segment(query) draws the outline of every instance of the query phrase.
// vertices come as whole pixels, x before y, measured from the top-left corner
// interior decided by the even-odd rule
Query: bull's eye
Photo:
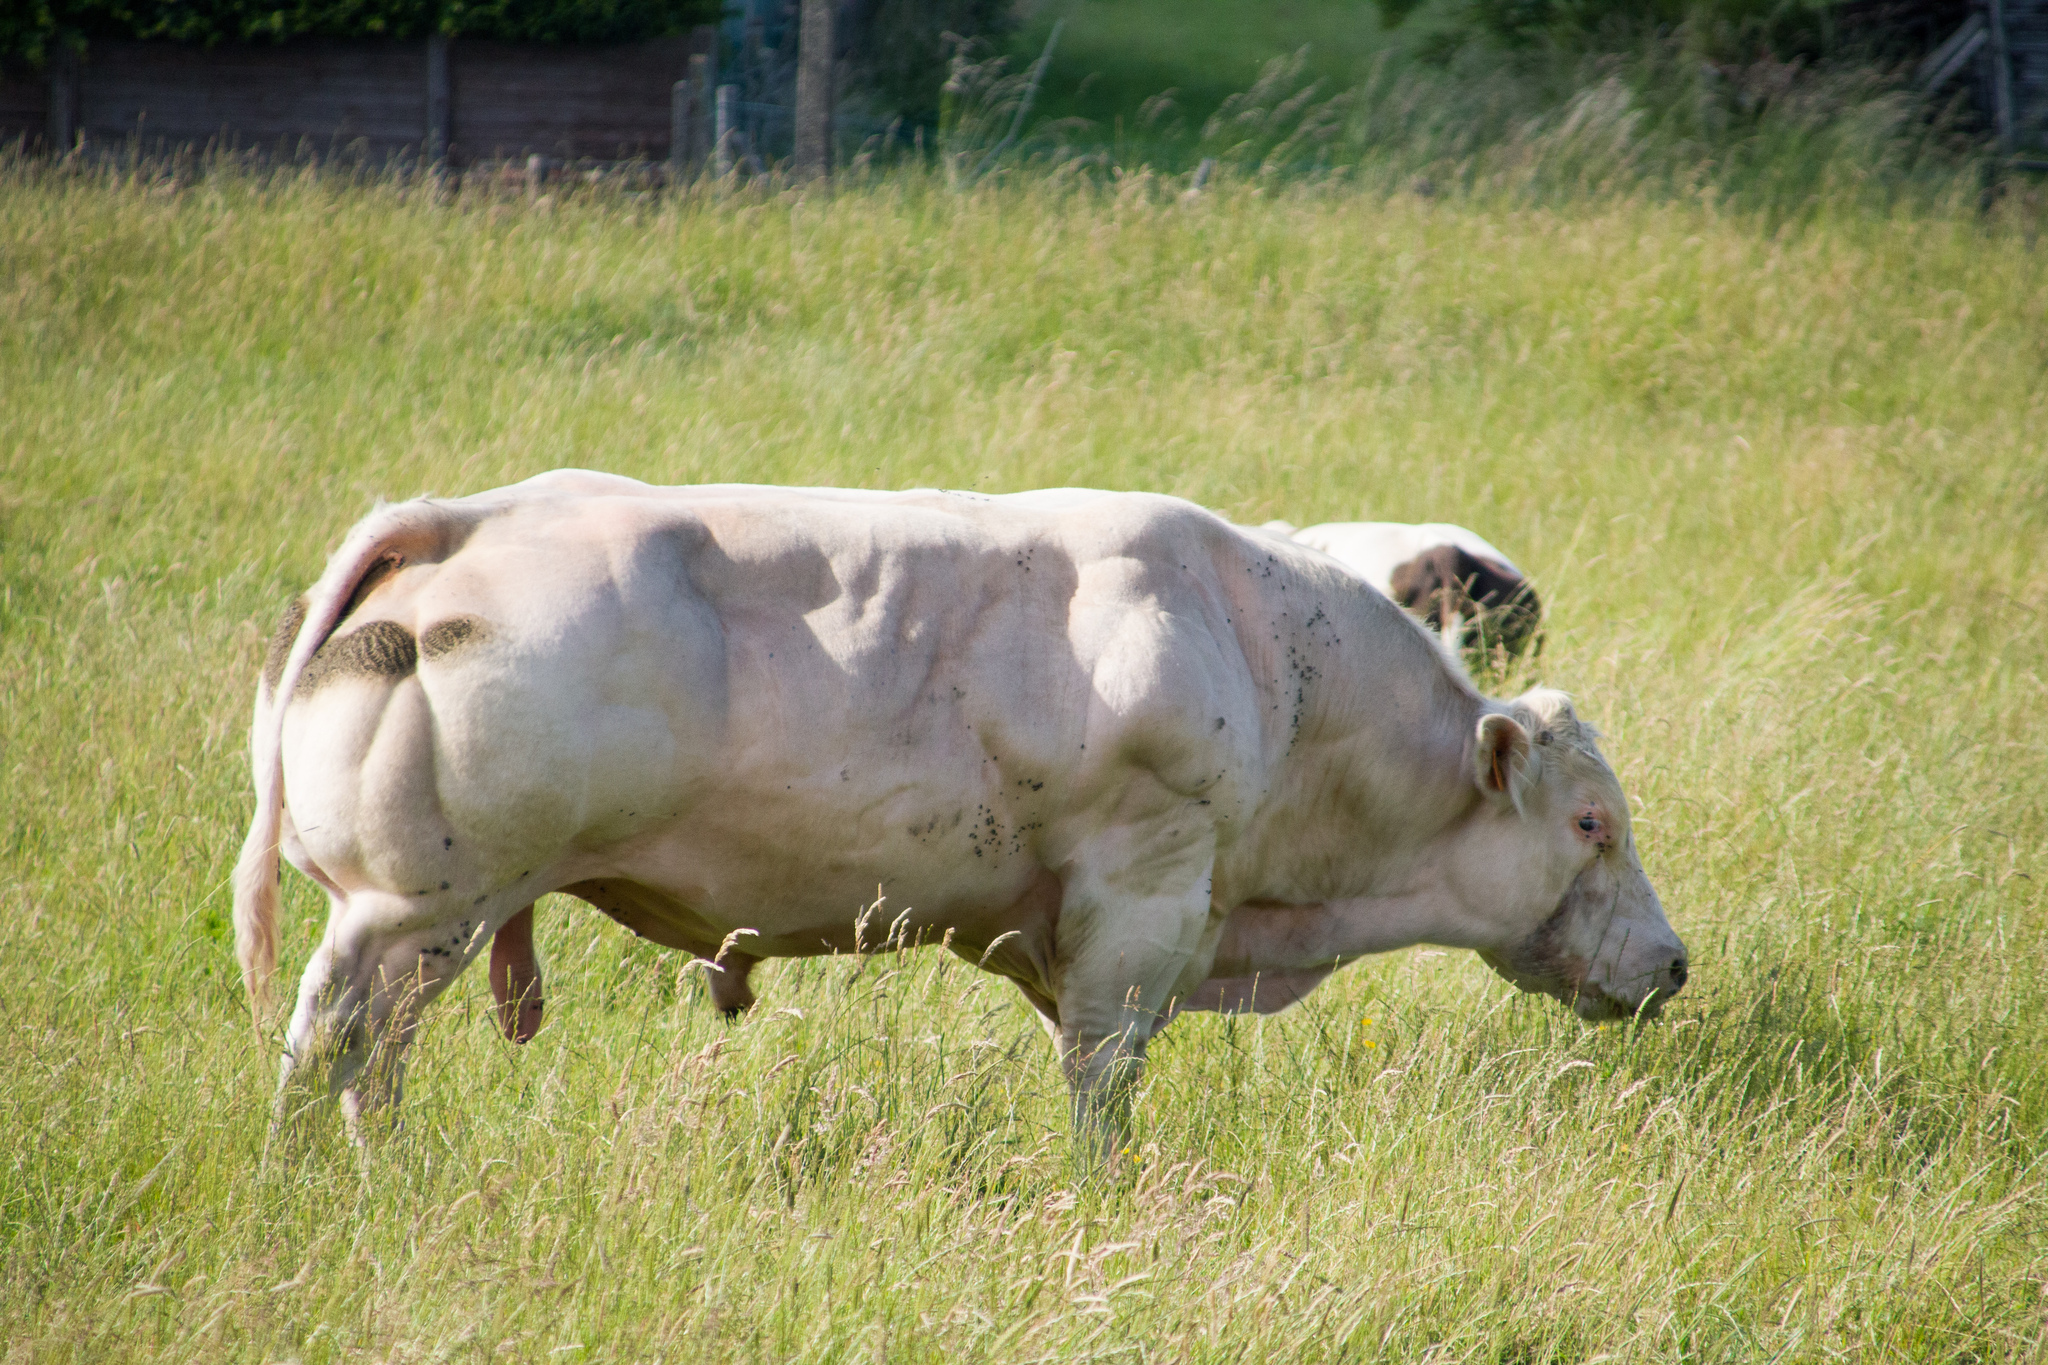
[[[1578,821],[1578,827],[1582,832],[1593,833],[1599,829],[1600,823],[1597,818],[1591,815],[1582,815]]]

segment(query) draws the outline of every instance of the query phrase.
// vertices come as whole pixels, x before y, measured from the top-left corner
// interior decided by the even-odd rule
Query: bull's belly
[[[1042,820],[990,787],[915,780],[911,773],[881,774],[872,785],[843,779],[835,768],[804,781],[723,781],[699,792],[676,814],[614,842],[568,855],[552,870],[551,884],[598,907],[641,935],[673,947],[704,953],[744,930],[744,951],[754,956],[799,956],[874,949],[894,935],[905,940],[982,948],[1005,933],[1036,931],[1020,920],[1057,918],[1057,893],[1045,904]]]
[[[1010,934],[1043,942],[1049,950],[1058,920],[1059,882],[1048,870],[1038,869],[1009,885],[956,888],[953,897],[922,897],[925,908],[870,891],[864,903],[832,905],[777,898],[777,888],[765,887],[754,897],[736,897],[733,904],[707,902],[699,890],[669,886],[628,874],[606,874],[562,885],[559,891],[587,902],[641,937],[671,948],[711,957],[728,946],[756,958],[815,956],[874,951],[893,946],[949,946],[973,956]]]
[[[798,956],[874,950],[885,942],[936,943],[950,937],[962,946],[982,946],[1019,926],[1011,910],[1046,873],[1037,862],[1017,858],[1001,869],[977,868],[903,849],[897,858],[880,851],[791,846],[765,858],[681,837],[612,856],[580,857],[555,878],[558,889],[585,900],[641,935],[668,946],[698,952],[717,949],[730,935],[743,934],[745,951],[754,956]]]

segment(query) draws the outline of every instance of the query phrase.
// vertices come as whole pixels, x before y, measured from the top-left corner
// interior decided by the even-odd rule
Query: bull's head
[[[1671,927],[1637,856],[1626,799],[1597,746],[1597,733],[1577,718],[1565,694],[1539,688],[1481,719],[1473,736],[1471,774],[1485,798],[1452,863],[1453,892],[1485,931],[1479,954],[1495,971],[1522,989],[1553,995],[1590,1020],[1653,1014],[1687,982],[1687,950]]]

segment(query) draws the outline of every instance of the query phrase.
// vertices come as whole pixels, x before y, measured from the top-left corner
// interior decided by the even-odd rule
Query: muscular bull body
[[[360,523],[281,627],[258,694],[252,747],[258,804],[236,876],[237,951],[259,1007],[275,970],[278,851],[328,892],[333,911],[302,980],[284,1068],[357,1113],[397,1096],[402,1051],[422,1008],[497,936],[491,971],[509,1035],[529,1037],[541,1013],[528,910],[540,894],[565,890],[655,942],[710,958],[739,932],[752,959],[863,948],[858,911],[882,885],[908,937],[938,942],[1012,980],[1046,1021],[1075,1094],[1077,1122],[1113,1142],[1124,1094],[1151,1036],[1178,1008],[1275,1010],[1300,998],[1343,960],[1420,942],[1472,948],[1517,985],[1557,996],[1591,1019],[1653,1010],[1685,981],[1685,957],[1637,860],[1621,790],[1563,695],[1540,691],[1508,704],[1480,697],[1418,625],[1334,564],[1164,497],[1065,490],[1003,497],[720,486],[662,489],[606,475],[565,470],[471,498],[390,505]]]

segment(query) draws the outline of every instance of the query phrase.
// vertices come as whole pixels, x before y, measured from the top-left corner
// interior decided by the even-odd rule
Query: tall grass
[[[1191,202],[1142,174],[1105,188],[1018,178],[957,195],[907,172],[829,196],[458,198],[310,175],[55,173],[0,167],[0,963],[0,1323],[13,1361],[1356,1359],[1633,1360],[2010,1359],[2043,1348],[2048,919],[2042,902],[2048,586],[2048,284],[2023,222],[1969,208],[1820,209],[1785,224],[1696,195],[1436,196],[1231,180]],[[1138,1114],[1141,1175],[1103,1184],[1069,1163],[1061,1081],[1031,1015],[1002,983],[933,952],[764,966],[761,1007],[735,1024],[709,1010],[698,973],[566,900],[542,905],[551,1023],[519,1051],[496,1037],[480,972],[430,1012],[398,1133],[361,1169],[332,1133],[260,1160],[277,1040],[252,1036],[228,949],[227,876],[248,809],[241,732],[269,623],[374,498],[477,490],[569,463],[648,478],[1008,489],[1070,483],[1173,491],[1238,517],[1457,519],[1510,546],[1549,604],[1548,647],[1521,675],[1573,690],[1632,792],[1646,864],[1694,955],[1694,983],[1657,1026],[1587,1029],[1457,953],[1413,951],[1349,968],[1300,1009],[1267,1019],[1182,1018],[1156,1046]],[[304,963],[324,908],[296,876],[287,883],[286,970]]]
[[[1231,0],[1203,0],[1181,25],[1149,24],[1145,5],[1076,4],[1049,8],[998,57],[953,72],[951,126],[940,134],[978,162],[1008,118],[1055,8],[1072,18],[1072,33],[1101,42],[1113,33],[1124,55],[1060,48],[1034,106],[1043,115],[1028,146],[1036,160],[1064,171],[1149,167],[1184,175],[1202,163],[1271,182],[1322,177],[1369,189],[1505,195],[1558,205],[1592,194],[1711,195],[1720,203],[1784,219],[1829,206],[1886,211],[2031,192],[2027,182],[2009,179],[1962,92],[1933,97],[1912,85],[1909,64],[1845,40],[1821,57],[1774,55],[1764,24],[1718,22],[1704,12],[1677,24],[1644,14],[1513,47],[1482,39],[1485,17],[1540,15],[1544,6],[1475,6],[1388,34],[1366,13],[1329,6],[1250,8]],[[1257,76],[1220,90],[1200,73],[1249,72],[1257,53]],[[1194,62],[1195,51],[1227,47],[1232,56]],[[1776,17],[1817,17],[1792,6]],[[1171,53],[1183,68],[1153,68]],[[1427,50],[1463,34],[1435,58]],[[1284,44],[1275,26],[1299,35]]]

